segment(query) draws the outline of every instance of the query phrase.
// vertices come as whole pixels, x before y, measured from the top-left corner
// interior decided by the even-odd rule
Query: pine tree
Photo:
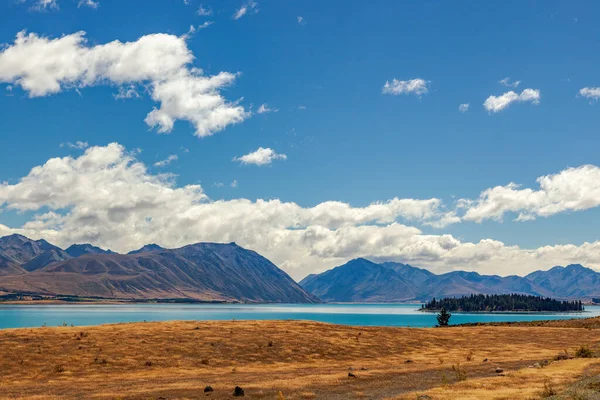
[[[440,327],[444,327],[449,325],[449,321],[451,316],[450,312],[449,314],[444,306],[440,312],[437,316],[438,326]]]

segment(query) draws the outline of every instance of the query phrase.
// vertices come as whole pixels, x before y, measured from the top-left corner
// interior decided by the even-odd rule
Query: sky
[[[90,243],[125,253],[150,242],[173,248],[200,241],[233,242],[263,254],[296,279],[334,267],[356,257],[398,261],[440,272],[461,269],[506,276],[575,263],[600,269],[600,117],[599,34],[600,3],[588,2],[549,1],[459,2],[378,0],[370,2],[195,0],[7,0],[0,7],[0,235],[18,233],[66,247],[73,243]]]

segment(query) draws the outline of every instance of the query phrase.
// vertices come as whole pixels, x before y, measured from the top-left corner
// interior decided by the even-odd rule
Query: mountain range
[[[320,274],[309,275],[298,284],[270,261],[253,251],[245,249],[235,244],[199,243],[175,249],[167,249],[155,244],[149,244],[126,254],[120,254],[88,244],[75,244],[64,250],[44,240],[33,240],[17,234],[0,238],[0,292],[139,300],[172,300],[176,299],[208,301],[275,302],[297,303],[325,301],[330,302],[394,302],[428,300],[434,297],[453,297],[472,294],[502,294],[515,293],[557,298],[586,300],[600,297],[600,273],[577,264],[537,271],[523,277],[514,276],[481,275],[475,272],[456,271],[438,275],[425,269],[394,262],[376,263],[363,258],[359,258]]]
[[[160,299],[188,299],[206,301],[313,303],[320,301],[300,287],[294,280],[268,260],[255,252],[234,244],[198,243],[175,249],[165,249],[156,245],[148,245],[128,254],[119,254],[87,244],[76,244],[64,250],[43,240],[33,240],[20,235],[0,237],[0,292],[45,295],[60,295],[137,300]]]
[[[600,297],[600,273],[577,264],[564,267],[558,266],[546,271],[536,271],[524,277],[514,275],[503,277],[495,275],[481,275],[475,272],[457,271],[437,275],[425,269],[415,267],[405,264],[389,262],[379,264],[360,258],[352,260],[345,264],[322,273],[309,275],[300,282],[301,286],[314,295],[327,302],[394,302],[428,300],[434,297],[454,297],[473,294],[505,294],[514,293],[566,299],[588,300],[594,297]]]

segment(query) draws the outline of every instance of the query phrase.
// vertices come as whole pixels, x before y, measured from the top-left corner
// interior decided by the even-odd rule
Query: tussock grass
[[[576,381],[586,368],[600,362],[598,358],[574,358],[552,363],[544,368],[526,368],[530,365],[552,358],[566,347],[569,354],[576,354],[581,343],[586,343],[590,349],[597,349],[600,342],[600,329],[535,326],[490,326],[437,329],[354,327],[295,321],[223,321],[205,322],[176,322],[120,324],[81,328],[61,327],[0,330],[0,398],[20,398],[41,399],[50,398],[149,399],[162,397],[170,399],[201,398],[206,385],[215,389],[210,398],[231,398],[235,386],[243,388],[247,398],[276,399],[280,391],[287,400],[303,399],[404,398],[414,400],[419,394],[438,399],[539,398],[544,389],[545,378],[549,378],[559,395],[565,386]],[[474,354],[483,362],[465,362],[465,358]],[[349,366],[358,378],[348,379]],[[495,368],[503,368],[505,376],[497,376]],[[575,337],[578,344],[570,346]]]

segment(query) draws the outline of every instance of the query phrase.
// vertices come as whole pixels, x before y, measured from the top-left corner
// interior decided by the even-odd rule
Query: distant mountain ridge
[[[581,299],[590,300],[595,297],[600,297],[600,273],[576,264],[565,267],[555,267],[547,271],[536,271],[524,277],[514,275],[503,277],[495,275],[481,275],[475,272],[457,271],[437,275],[425,269],[413,267],[406,264],[388,262],[379,264],[360,258],[319,274],[311,274],[299,282],[301,286],[324,301],[337,302],[388,302],[426,300],[436,297],[450,297],[474,294],[524,294],[565,299]]]
[[[65,251],[43,240],[32,240],[20,235],[13,235],[0,238],[0,292],[124,299],[186,299],[208,301],[276,302],[299,303],[312,303],[320,300],[308,293],[283,271],[258,253],[243,248],[235,244],[199,243],[176,249],[165,249],[156,245],[149,245],[129,254],[119,254],[87,244],[73,245]]]
[[[73,244],[65,250],[71,257],[78,257],[85,254],[116,254],[110,250],[105,250],[96,246],[89,244]]]

